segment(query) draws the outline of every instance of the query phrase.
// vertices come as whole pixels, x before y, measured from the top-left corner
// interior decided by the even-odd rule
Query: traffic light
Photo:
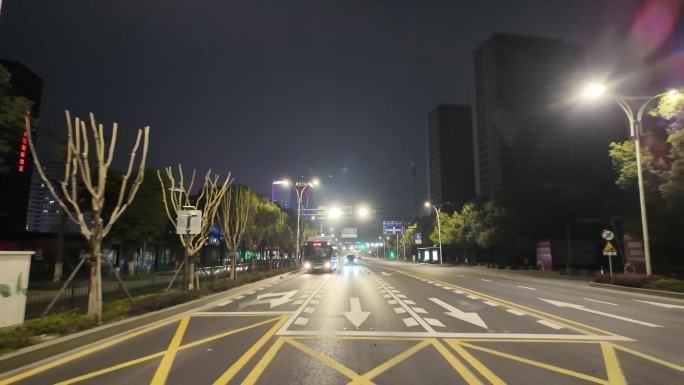
[[[389,252],[389,258],[391,259],[395,259],[397,255],[396,252],[397,251],[391,250]]]

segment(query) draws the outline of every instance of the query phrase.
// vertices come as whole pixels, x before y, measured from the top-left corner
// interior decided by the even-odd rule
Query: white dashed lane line
[[[618,306],[617,304],[603,301],[599,300],[596,300],[587,298],[583,298],[584,300],[592,302],[600,303],[614,306]]]
[[[532,290],[536,291],[538,289],[534,288],[520,285],[517,285],[518,288],[520,288],[528,290]]]
[[[564,327],[555,323],[545,320],[537,320],[536,322],[543,325],[553,329],[556,330],[563,329]]]
[[[515,309],[506,309],[507,312],[513,314],[517,316],[522,316],[526,315],[526,313],[519,311]]]

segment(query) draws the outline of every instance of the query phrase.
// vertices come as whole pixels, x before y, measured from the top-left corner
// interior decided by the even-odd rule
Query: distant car
[[[346,257],[346,263],[349,264],[356,264],[357,262],[357,256],[353,254],[348,254]]]

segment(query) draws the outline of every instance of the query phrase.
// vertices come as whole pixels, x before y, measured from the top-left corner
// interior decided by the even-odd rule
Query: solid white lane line
[[[401,320],[405,323],[406,328],[407,327],[417,326],[419,325],[417,321],[415,319],[408,317]]]
[[[438,320],[437,319],[429,318],[424,318],[427,323],[433,326],[441,327],[445,327],[445,325]]]
[[[217,304],[217,306],[222,307],[227,305],[233,302],[233,300],[231,299],[228,300],[221,303]]]
[[[491,301],[484,301],[484,303],[490,306],[495,307],[499,305],[498,303]]]
[[[310,314],[315,312],[315,308],[311,307],[306,307],[303,311],[303,312],[308,313]]]
[[[302,326],[304,326],[308,324],[309,319],[305,317],[298,317],[294,322],[294,324]]]
[[[582,298],[585,300],[598,303],[606,304],[608,305],[617,306],[617,304],[603,301],[586,298]]]
[[[401,314],[406,313],[406,309],[405,309],[402,307],[397,307],[393,308],[393,309],[396,314]]]
[[[662,327],[661,325],[655,324],[634,319],[614,314],[604,312],[585,307],[584,305],[580,305],[547,299],[539,298],[541,300],[556,306],[560,307],[571,308],[582,311],[603,316],[641,325],[649,327]]]
[[[519,285],[516,286],[523,289],[532,290],[536,291],[537,289],[535,288]]]
[[[536,322],[543,325],[551,328],[555,330],[563,329],[564,327],[555,323],[545,320],[537,320]]]
[[[410,300],[404,300],[404,304],[405,303],[409,305],[415,305],[416,303],[414,301]]]
[[[506,309],[506,311],[517,316],[522,316],[526,315],[526,313],[519,311],[515,309]]]
[[[481,278],[482,281],[489,282],[494,282],[492,280]]]

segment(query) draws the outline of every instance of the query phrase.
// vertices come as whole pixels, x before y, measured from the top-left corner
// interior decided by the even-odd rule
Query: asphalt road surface
[[[607,384],[684,385],[684,301],[588,287],[585,282],[534,277],[522,273],[495,271],[479,268],[443,267],[367,260],[361,266],[346,266],[331,274],[291,274],[275,282],[267,282],[253,290],[228,294],[212,308],[157,323],[3,375],[0,384],[346,384]]]

